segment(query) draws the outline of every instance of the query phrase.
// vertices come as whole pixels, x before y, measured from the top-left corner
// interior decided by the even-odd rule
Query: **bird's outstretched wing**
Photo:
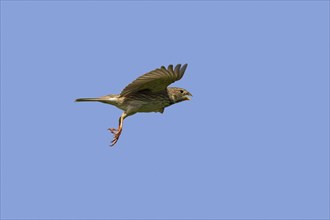
[[[167,69],[163,66],[160,68],[156,69],[141,76],[125,87],[121,93],[120,96],[125,96],[144,90],[149,90],[153,92],[156,92],[161,91],[166,89],[168,85],[169,85],[176,81],[180,80],[183,76],[187,66],[187,64],[184,64],[181,68],[181,64],[178,64],[173,70],[173,65],[169,65]]]

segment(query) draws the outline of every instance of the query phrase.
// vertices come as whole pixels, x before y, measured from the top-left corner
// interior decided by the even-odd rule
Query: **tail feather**
[[[74,100],[77,102],[81,102],[96,101],[101,101],[101,99],[99,98],[81,98]]]

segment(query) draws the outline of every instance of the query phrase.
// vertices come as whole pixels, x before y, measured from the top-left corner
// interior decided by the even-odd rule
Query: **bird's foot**
[[[110,146],[114,146],[117,142],[118,141],[121,134],[122,129],[121,131],[121,129],[110,128],[108,129],[114,136],[114,137],[112,141]]]

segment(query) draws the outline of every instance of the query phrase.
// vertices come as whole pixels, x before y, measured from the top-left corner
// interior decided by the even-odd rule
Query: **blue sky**
[[[186,218],[245,219],[268,218],[325,219],[329,217],[329,1],[207,1],[154,2],[110,1],[1,1],[1,219],[17,218],[43,219],[76,218],[104,219],[125,218]],[[114,148],[109,147],[112,137],[106,128],[117,126],[121,110],[99,103],[73,103],[74,98],[91,97],[120,92],[122,88],[140,75],[161,65],[189,63],[184,79],[173,85],[185,88],[194,95],[192,101],[180,103],[166,109],[164,114],[154,113],[137,114],[126,119],[122,136]]]

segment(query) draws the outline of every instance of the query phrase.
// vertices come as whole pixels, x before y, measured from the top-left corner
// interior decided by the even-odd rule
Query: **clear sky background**
[[[258,218],[295,219],[329,219],[329,1],[207,1],[154,2],[112,1],[1,1],[1,218],[59,219],[82,218],[98,219],[129,218],[179,218],[253,219]],[[164,65],[189,63],[184,79],[174,84],[190,91],[194,96],[192,101],[180,103],[166,109],[164,113],[137,114],[126,119],[122,136],[114,148],[109,147],[112,137],[107,128],[116,127],[121,111],[112,106],[99,103],[74,103],[74,99],[81,97],[93,97],[118,92],[139,75]]]

